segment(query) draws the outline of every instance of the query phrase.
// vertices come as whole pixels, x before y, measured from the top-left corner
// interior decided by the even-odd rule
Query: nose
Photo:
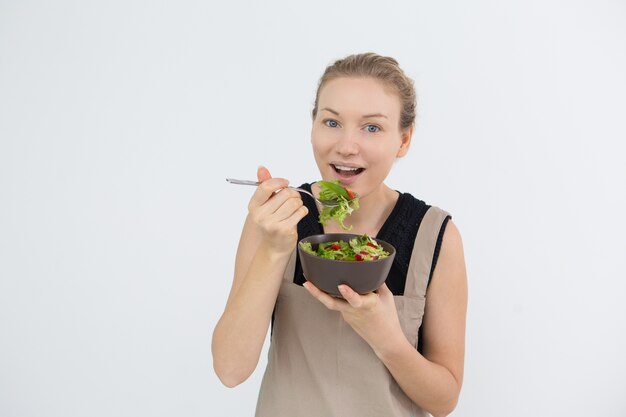
[[[351,132],[347,132],[342,135],[337,142],[335,148],[337,153],[343,156],[348,156],[355,155],[359,153],[359,146],[357,134]]]

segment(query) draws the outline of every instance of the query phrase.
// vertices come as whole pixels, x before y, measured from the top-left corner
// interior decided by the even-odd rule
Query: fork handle
[[[256,186],[260,185],[260,182],[256,181],[246,180],[241,180],[229,178],[226,178],[226,181],[230,183],[244,185],[251,185]]]
[[[227,182],[235,184],[257,186],[261,184],[261,183],[257,181],[245,180],[234,179],[230,178],[226,178]],[[300,192],[304,193],[314,198],[316,198],[312,193],[306,190],[300,188],[289,186],[287,188],[293,189]]]

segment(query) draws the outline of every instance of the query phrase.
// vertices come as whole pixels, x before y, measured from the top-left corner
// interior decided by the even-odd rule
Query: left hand
[[[405,338],[400,325],[394,300],[393,295],[385,283],[376,291],[363,295],[359,294],[344,284],[337,286],[344,299],[333,297],[314,286],[311,282],[307,281],[304,285],[311,295],[317,299],[329,309],[341,312],[344,319],[377,353],[399,340],[398,338]]]

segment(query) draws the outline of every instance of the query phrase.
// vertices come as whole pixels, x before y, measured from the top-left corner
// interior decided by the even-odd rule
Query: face
[[[338,180],[363,197],[381,190],[395,159],[406,154],[410,141],[412,128],[403,133],[399,128],[401,104],[397,94],[378,80],[370,78],[341,77],[327,82],[321,90],[318,100],[318,111],[312,127],[311,138],[316,163],[324,180]]]

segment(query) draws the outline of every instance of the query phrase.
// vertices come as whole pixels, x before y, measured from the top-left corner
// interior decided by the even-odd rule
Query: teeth
[[[336,165],[334,165],[336,169],[342,170],[345,171],[355,171],[359,169],[360,168],[355,167],[351,167]]]

